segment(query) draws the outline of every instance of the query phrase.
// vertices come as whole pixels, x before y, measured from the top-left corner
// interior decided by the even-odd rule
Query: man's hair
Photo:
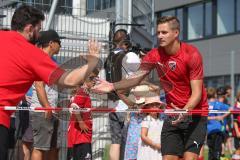
[[[225,88],[226,91],[230,89],[231,89],[233,88],[229,85],[226,85]]]
[[[34,26],[36,26],[39,22],[44,20],[45,18],[43,13],[39,10],[31,6],[25,5],[23,5],[16,9],[13,15],[11,23],[11,29],[17,31],[23,31],[23,30],[26,25],[31,24]]]
[[[174,29],[180,30],[180,23],[177,17],[173,16],[164,16],[157,19],[157,25],[167,23],[170,25],[171,29],[175,30]]]

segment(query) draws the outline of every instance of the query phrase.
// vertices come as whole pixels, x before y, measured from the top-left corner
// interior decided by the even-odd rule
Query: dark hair
[[[217,88],[217,94],[218,96],[222,96],[226,94],[226,90],[225,87],[221,87]]]
[[[231,89],[233,88],[229,85],[226,85],[225,88],[226,91],[230,89]]]
[[[36,26],[39,22],[44,20],[45,18],[43,13],[39,10],[31,6],[25,5],[23,5],[16,9],[13,15],[11,23],[11,29],[17,31],[23,31],[24,27],[28,24],[33,24],[31,25]]]
[[[157,19],[157,25],[167,23],[171,24],[170,25],[171,29],[175,29],[180,30],[180,23],[177,17],[173,16],[164,16]]]
[[[130,38],[126,30],[124,29],[120,29],[116,31],[113,36],[113,42],[118,44],[119,43],[125,40],[130,41]]]
[[[37,47],[40,48],[45,48],[49,46],[49,43],[40,44],[36,43]]]
[[[10,31],[10,29],[8,28],[0,28],[0,31]]]
[[[236,100],[239,102],[240,102],[240,91],[237,92]]]

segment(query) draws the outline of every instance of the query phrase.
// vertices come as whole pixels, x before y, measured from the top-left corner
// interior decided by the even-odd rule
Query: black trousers
[[[84,143],[80,144],[74,145],[73,150],[73,160],[92,160],[92,152],[91,143]]]
[[[4,127],[6,126],[0,125],[0,160],[7,160],[8,158],[7,159],[8,155],[9,141],[9,132],[8,128]]]
[[[220,160],[221,153],[222,149],[222,145],[224,138],[222,133],[220,132],[216,133],[213,133],[208,135],[207,138],[207,142],[209,150],[208,159],[209,160]]]

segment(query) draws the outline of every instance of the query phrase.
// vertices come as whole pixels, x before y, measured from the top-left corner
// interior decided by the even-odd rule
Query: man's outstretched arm
[[[89,52],[87,56],[87,61],[89,62],[85,65],[68,72],[67,71],[63,73],[56,83],[61,86],[76,86],[83,83],[89,74],[92,72],[99,62],[99,60],[100,44],[95,40],[90,40],[88,43],[88,48]]]
[[[143,79],[147,76],[149,72],[148,71],[144,71],[140,70],[133,75],[126,79],[124,79],[118,82],[112,83],[110,83],[104,80],[100,80],[99,83],[100,84],[95,85],[92,89],[93,92],[98,93],[108,93],[115,90],[126,90],[135,86],[139,85]]]

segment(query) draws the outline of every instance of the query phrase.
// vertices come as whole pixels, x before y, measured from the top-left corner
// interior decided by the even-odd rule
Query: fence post
[[[230,71],[231,75],[230,78],[232,90],[231,91],[231,106],[233,107],[234,106],[234,102],[235,90],[235,78],[234,73],[235,75],[235,68],[234,70],[235,64],[235,59],[234,61],[235,55],[235,51],[231,51],[231,61],[230,59],[231,67],[231,73]]]
[[[49,30],[52,22],[55,11],[58,3],[58,0],[53,0],[50,11],[49,10],[49,15],[45,29],[45,30]]]

